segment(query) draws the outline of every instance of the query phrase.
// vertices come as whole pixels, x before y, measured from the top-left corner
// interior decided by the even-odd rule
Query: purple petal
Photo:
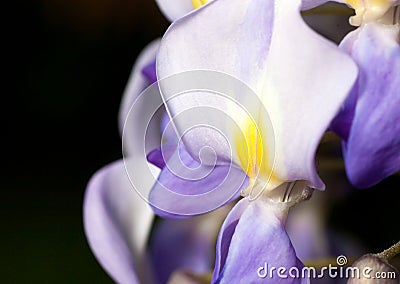
[[[147,161],[151,163],[158,167],[158,168],[163,169],[168,161],[172,156],[176,150],[177,146],[173,143],[169,143],[162,146],[153,150],[147,154]]]
[[[245,200],[240,202],[234,210],[239,210],[232,216],[228,216],[226,225],[222,227],[217,245],[217,254],[221,257],[220,261],[217,257],[217,265],[213,277],[212,283],[298,283],[306,282],[309,280],[289,276],[289,270],[293,267],[301,272],[303,265],[297,258],[295,251],[285,230],[282,220],[282,209],[279,204],[258,200],[250,202]],[[288,276],[287,278],[278,277],[277,271],[273,274],[268,273],[272,266],[278,269],[282,267],[287,270],[284,274]],[[223,267],[221,271],[226,243],[224,242],[229,242],[229,236],[234,229],[234,232],[230,241],[228,253]],[[242,213],[237,223],[237,221],[237,213]],[[264,278],[258,274],[262,274],[267,273]],[[232,228],[236,222],[236,228]],[[264,269],[267,264],[268,268]],[[218,268],[219,261],[221,263]]]
[[[154,61],[148,64],[142,68],[142,74],[146,77],[150,84],[154,83],[157,81],[156,70],[156,64],[155,59]]]
[[[358,87],[359,86],[355,85],[352,90],[337,116],[333,120],[330,125],[330,129],[340,136],[343,140],[347,141],[349,136],[352,123],[354,116],[357,99],[358,92],[357,91]]]
[[[174,218],[184,217],[206,213],[217,208],[238,197],[241,189],[246,188],[248,181],[247,175],[241,169],[231,166],[213,166],[203,165],[193,159],[187,151],[181,146],[169,160],[159,176],[158,181],[153,187],[150,193],[149,199],[154,211],[160,216]]]
[[[359,88],[357,83],[355,83],[345,102],[336,117],[331,121],[330,129],[340,136],[343,140],[347,141],[350,132],[351,126],[353,120],[359,92],[358,88]],[[347,53],[351,54],[352,52],[354,41],[357,38],[354,36],[348,36],[340,43],[340,48]],[[351,35],[351,33],[348,34]]]
[[[374,23],[364,25],[344,39],[341,46],[349,52],[360,68],[360,74],[350,99],[357,98],[354,114],[347,140],[345,140],[343,148],[347,173],[350,180],[353,184],[361,188],[372,186],[384,178],[400,170],[400,93],[399,89],[400,83],[400,48],[398,42],[399,26],[390,26]],[[348,105],[353,105],[354,101],[350,101]],[[346,123],[343,124],[342,129],[346,127]]]
[[[217,279],[223,267],[224,267],[230,244],[233,234],[238,223],[240,217],[249,204],[249,199],[245,198],[239,201],[230,212],[224,222],[220,230],[217,241],[216,250],[216,258],[214,270],[213,275],[213,279]]]
[[[118,161],[99,170],[92,178],[89,183],[85,194],[84,207],[84,222],[85,232],[91,248],[100,263],[113,279],[120,283],[139,283],[138,279],[144,280],[145,276],[140,266],[143,262],[144,250],[153,217],[152,213],[148,206],[136,193],[131,186],[122,161]]]

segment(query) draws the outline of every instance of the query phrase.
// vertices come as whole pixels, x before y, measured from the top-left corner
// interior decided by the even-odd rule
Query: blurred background
[[[111,281],[92,255],[83,233],[82,214],[82,203],[86,185],[92,174],[101,167],[121,157],[121,145],[117,124],[118,111],[121,97],[137,55],[147,43],[162,35],[168,24],[153,1],[125,0],[17,0],[7,4],[6,17],[4,45],[7,49],[5,53],[6,89],[3,93],[2,114],[4,122],[1,181],[1,193],[0,242],[1,246],[0,283],[107,283]]]
[[[1,262],[0,267],[0,281],[6,283],[108,283],[112,282],[96,261],[90,250],[84,235],[82,220],[82,203],[86,185],[92,174],[101,167],[121,157],[121,145],[117,125],[117,118],[120,99],[137,55],[147,43],[163,34],[168,24],[153,1],[125,0],[31,0],[17,0],[7,4],[13,7],[3,9],[9,16],[3,27],[4,33],[6,88],[3,92],[2,115],[4,130],[2,135],[3,149],[2,154],[1,189],[2,195],[0,225]],[[389,246],[400,238],[398,223],[399,190],[397,189],[400,179],[398,175],[386,181],[379,187],[360,192],[354,190],[333,199],[329,207],[329,225],[337,231],[349,235],[364,247],[372,251],[379,251]],[[332,178],[346,179],[342,169],[336,169]]]

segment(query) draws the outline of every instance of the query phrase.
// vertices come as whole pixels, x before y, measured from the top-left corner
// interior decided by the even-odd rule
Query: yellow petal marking
[[[241,127],[242,133],[235,133],[234,140],[235,146],[241,168],[243,169],[252,181],[250,184],[254,184],[255,180],[261,180],[266,183],[280,184],[281,179],[273,171],[273,157],[270,157],[268,149],[268,143],[266,134],[263,130],[262,120],[257,124],[252,118],[248,117],[243,120]]]
[[[209,0],[192,0],[193,7],[196,9],[209,2]]]

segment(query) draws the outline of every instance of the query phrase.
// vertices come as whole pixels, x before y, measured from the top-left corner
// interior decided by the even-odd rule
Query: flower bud
[[[399,284],[399,271],[394,267],[376,255],[372,254],[367,254],[356,260],[351,267],[358,268],[359,273],[358,277],[353,277],[348,279],[347,284],[365,284],[369,283],[390,284]]]

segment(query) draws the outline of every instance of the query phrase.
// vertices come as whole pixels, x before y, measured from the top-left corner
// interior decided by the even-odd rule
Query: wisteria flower
[[[359,28],[347,35],[340,45],[341,49],[350,54],[358,66],[360,71],[357,81],[340,113],[333,122],[331,127],[343,140],[343,151],[347,174],[351,182],[355,185],[362,188],[372,186],[388,176],[400,170],[400,115],[399,111],[400,105],[400,42],[399,38],[400,28],[398,6],[388,11],[384,18],[371,18],[374,8],[367,5],[363,9],[364,21]],[[381,10],[386,8],[387,1],[383,1]]]
[[[209,209],[214,205],[209,193],[215,190],[229,192],[227,201],[241,193],[245,196],[232,210],[222,226],[217,243],[217,254],[212,283],[236,282],[251,283],[264,280],[257,275],[257,269],[267,261],[271,265],[285,269],[302,267],[284,229],[284,223],[288,209],[297,201],[293,192],[299,191],[299,199],[306,198],[308,191],[303,188],[323,189],[324,185],[318,176],[315,165],[315,152],[321,137],[346,97],[356,77],[356,68],[353,62],[333,44],[323,39],[308,28],[300,17],[300,1],[217,0],[175,21],[164,36],[156,59],[158,83],[179,142],[174,154],[162,156],[162,149],[149,159],[162,168],[158,181],[153,187],[150,196],[150,203],[159,215],[172,218],[200,214],[202,207]],[[215,72],[237,80],[247,87],[242,88],[230,80],[221,78],[222,86],[209,86],[209,90],[216,90],[215,94],[199,89],[186,93],[185,88],[204,86],[215,80]],[[292,275],[286,279],[276,277],[268,280],[274,283],[308,281]],[[193,85],[189,85],[193,70],[200,70]],[[228,99],[218,94],[224,87],[228,88]],[[248,113],[241,112],[243,105]],[[196,175],[206,173],[201,179]],[[204,149],[213,149],[208,154]]]

